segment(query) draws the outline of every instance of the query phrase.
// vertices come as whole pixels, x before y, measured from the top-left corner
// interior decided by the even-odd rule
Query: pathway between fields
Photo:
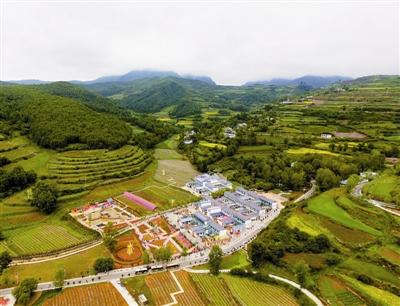
[[[324,305],[321,300],[307,289],[301,287],[300,285],[293,281],[276,275],[270,274],[267,275],[272,278],[288,284],[291,286],[296,288],[302,291],[302,293],[306,295],[308,297],[318,306],[324,306]],[[190,273],[200,273],[202,274],[209,273],[209,270],[199,270],[188,268],[184,268],[184,270]],[[220,270],[220,272],[227,273],[231,272],[228,268],[227,270]]]
[[[121,284],[120,280],[110,280],[111,283],[121,295],[125,300],[129,306],[138,306],[138,304],[135,300],[131,295],[127,289]]]
[[[174,292],[170,294],[171,298],[172,298],[173,302],[165,304],[162,306],[167,306],[174,305],[178,304],[178,302],[176,298],[176,295],[184,293],[184,290],[179,281],[176,277],[172,270],[170,273],[172,277],[176,283],[179,289],[179,291]]]

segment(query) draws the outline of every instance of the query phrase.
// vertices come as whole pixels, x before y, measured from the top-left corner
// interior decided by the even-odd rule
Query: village
[[[171,254],[171,259],[177,259],[190,254],[203,253],[208,250],[215,244],[220,245],[222,249],[234,249],[242,247],[244,243],[237,243],[252,232],[257,232],[264,227],[264,220],[268,220],[279,212],[280,206],[279,200],[273,199],[241,187],[233,189],[232,183],[216,174],[201,174],[185,185],[185,189],[200,197],[199,201],[161,213],[156,212],[158,206],[128,191],[123,193],[122,197],[147,210],[152,214],[145,217],[137,217],[119,197],[73,209],[70,214],[75,219],[82,225],[98,232],[104,237],[107,228],[112,227],[116,232],[116,236],[120,236],[114,255],[117,267],[131,267],[148,263],[143,260],[144,254],[148,254],[150,261],[155,261],[155,253],[162,248],[168,248]],[[220,192],[221,196],[213,198],[216,192]]]

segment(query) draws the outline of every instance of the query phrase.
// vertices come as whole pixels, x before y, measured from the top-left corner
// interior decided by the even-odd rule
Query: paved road
[[[387,212],[397,216],[400,216],[400,211],[394,210],[392,209],[395,208],[395,205],[376,200],[367,198],[365,198],[365,200],[376,207],[377,207]],[[364,179],[355,186],[351,193],[354,197],[361,198],[363,197],[362,189],[368,182],[368,180]]]
[[[300,202],[304,200],[306,200],[313,196],[316,190],[316,183],[313,179],[313,181],[311,181],[312,187],[305,193],[299,197],[295,200],[294,199],[294,203],[296,203]]]

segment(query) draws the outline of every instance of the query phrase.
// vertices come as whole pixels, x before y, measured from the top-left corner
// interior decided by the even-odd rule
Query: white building
[[[333,134],[329,133],[321,133],[321,136],[320,137],[324,139],[329,139],[333,138]]]

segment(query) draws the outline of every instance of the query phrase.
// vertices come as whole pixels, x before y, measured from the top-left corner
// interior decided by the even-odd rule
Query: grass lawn
[[[174,183],[178,186],[183,186],[193,178],[200,174],[190,163],[189,161],[185,160],[159,160],[158,162],[157,169],[155,175],[155,179],[162,182],[169,184]]]
[[[183,156],[179,153],[174,150],[168,149],[160,149],[156,148],[154,152],[154,157],[158,160],[169,160],[176,159],[180,160],[183,159]]]
[[[146,297],[149,305],[155,305],[154,299],[150,290],[146,284],[145,280],[145,276],[137,276],[132,278],[124,279],[123,282],[125,286],[133,297],[137,300],[138,300],[138,296],[143,293]]]
[[[299,148],[295,149],[288,149],[286,152],[289,154],[320,154],[327,155],[338,156],[339,154],[332,152],[324,150],[315,149],[309,148]]]
[[[225,269],[242,268],[247,266],[251,263],[247,260],[247,252],[243,250],[240,250],[230,255],[223,257],[222,263],[220,269]],[[192,268],[199,270],[208,270],[209,268],[208,263],[200,265],[199,265]]]
[[[156,145],[156,148],[161,149],[165,149],[176,150],[178,146],[179,142],[179,135],[174,135],[164,141]]]
[[[241,304],[246,305],[272,305],[270,306],[283,305],[287,306],[290,305],[298,305],[298,304],[294,297],[286,290],[277,286],[263,283],[252,280],[244,277],[242,278],[224,274],[223,277],[234,296]]]
[[[66,278],[72,278],[93,273],[93,264],[97,258],[110,256],[110,253],[104,245],[100,245],[86,251],[80,252],[80,253],[63,258],[46,262],[32,264],[26,265],[12,266],[5,272],[11,282],[8,286],[12,286],[18,277],[19,280],[30,277],[35,277],[41,281],[52,281],[56,273],[61,267],[65,268],[66,274]]]
[[[335,190],[327,191],[308,201],[308,209],[312,212],[327,217],[333,221],[343,225],[347,227],[357,229],[368,233],[374,235],[379,236],[383,234],[381,232],[365,224],[349,215],[346,211],[337,205],[334,199],[338,191],[337,189]]]

